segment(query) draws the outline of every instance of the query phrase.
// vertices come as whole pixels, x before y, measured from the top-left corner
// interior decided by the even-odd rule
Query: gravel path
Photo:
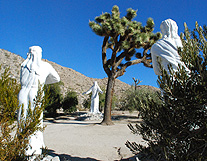
[[[45,144],[52,154],[59,155],[61,161],[64,160],[78,161],[82,160],[95,161],[97,160],[106,161],[120,160],[133,157],[133,155],[125,145],[126,140],[135,141],[140,144],[143,143],[140,136],[135,135],[131,133],[127,125],[131,121],[137,121],[136,114],[132,114],[120,112],[119,113],[113,114],[115,118],[119,119],[114,121],[115,125],[111,126],[105,126],[99,125],[100,121],[80,121],[76,120],[76,117],[63,117],[56,120],[49,121],[45,121],[43,124],[47,126],[44,132],[44,138]]]

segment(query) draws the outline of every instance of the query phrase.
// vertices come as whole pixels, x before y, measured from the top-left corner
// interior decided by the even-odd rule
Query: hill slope
[[[97,81],[99,86],[102,88],[106,88],[107,82],[107,78],[100,79],[92,78],[86,76],[70,68],[64,67],[53,62],[43,59],[45,61],[51,64],[55,69],[58,73],[64,85],[62,88],[62,93],[64,94],[69,90],[71,89],[75,91],[78,95],[79,103],[81,104],[86,97],[87,99],[87,95],[82,95],[82,93],[87,91],[93,84],[94,81]],[[6,67],[10,67],[10,71],[12,76],[16,78],[19,83],[20,77],[20,68],[21,64],[24,60],[25,59],[20,56],[3,49],[0,49],[0,63],[2,66],[0,73],[2,73]],[[127,89],[131,86],[117,79],[116,81],[115,88],[115,95],[118,97]]]

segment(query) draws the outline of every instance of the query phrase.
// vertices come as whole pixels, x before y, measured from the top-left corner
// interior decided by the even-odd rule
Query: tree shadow
[[[112,117],[112,121],[116,122],[117,121],[124,121],[130,123],[141,123],[142,121],[143,120],[139,118],[137,114],[137,116],[125,115],[113,115]]]
[[[68,113],[70,114],[62,113],[57,113],[57,115],[53,117],[52,116],[44,115],[44,119],[49,120],[57,120],[62,119],[69,120],[69,117],[75,117],[75,118],[81,115],[83,115],[87,113],[88,112],[82,111],[78,111],[80,112]]]
[[[99,161],[99,160],[92,158],[89,157],[85,158],[84,158],[73,156],[66,154],[60,154],[59,157],[60,157],[60,161]]]
[[[102,120],[103,119],[97,120],[93,120],[97,122],[90,123],[92,122],[86,122],[91,120],[86,120],[90,117],[84,115],[88,113],[84,111],[79,111],[81,112],[76,112],[71,114],[65,115],[67,114],[62,114],[59,116],[55,118],[47,118],[43,121],[56,124],[70,124],[87,125],[97,125],[101,124]],[[112,121],[116,122],[117,121],[125,121],[129,123],[140,123],[141,121],[142,120],[138,116],[133,116],[129,114],[127,115],[128,114],[119,115],[121,114],[116,114],[111,116],[112,120]],[[77,122],[66,122],[64,121],[69,121],[72,120]]]
[[[125,158],[118,160],[113,160],[116,161],[137,161],[137,157],[136,156],[132,156],[134,157]]]
[[[61,161],[101,161],[94,158],[88,157],[84,157],[72,156],[68,154],[56,154],[54,150],[48,149],[47,150],[48,155],[53,156],[51,157],[55,157],[58,156],[60,160]],[[132,156],[132,157],[120,159],[121,160],[113,160],[116,161],[137,161],[137,160],[136,156]]]
[[[47,122],[55,124],[59,124],[72,125],[95,125],[100,124],[99,122],[95,123],[97,122],[93,123],[88,122],[90,123],[88,123],[83,121],[69,122],[61,122],[61,120],[55,121],[57,120],[46,120],[43,122]]]
[[[133,119],[138,119],[138,116],[122,115],[113,115],[112,118],[112,120],[120,120]]]
[[[88,157],[84,158],[85,157],[72,156],[68,154],[56,154],[54,150],[48,149],[47,150],[48,155],[52,156],[53,157],[58,156],[60,160],[61,161],[100,161],[98,160],[97,159]]]
[[[101,124],[99,123],[103,120],[95,120],[98,121],[93,123],[89,122],[86,122],[90,120],[85,120],[88,118],[84,116],[80,116],[86,114],[87,114],[87,112],[81,111],[79,112],[72,113],[70,114],[66,114],[62,113],[57,117],[53,118],[49,118],[49,117],[44,118],[44,122],[47,122],[57,124],[70,124],[85,125],[90,125]],[[76,121],[74,122],[64,122],[66,121]]]

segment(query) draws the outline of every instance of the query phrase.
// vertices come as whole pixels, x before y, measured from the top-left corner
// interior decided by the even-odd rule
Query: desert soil
[[[62,116],[55,119],[48,119],[44,121],[44,125],[46,125],[46,128],[44,132],[44,140],[47,147],[51,155],[58,155],[61,161],[67,160],[76,161],[86,160],[87,161],[103,161],[126,160],[134,160],[133,154],[130,151],[125,145],[126,141],[128,140],[132,142],[134,141],[138,143],[143,144],[141,136],[132,134],[127,125],[129,123],[135,124],[139,121],[137,117],[137,112],[132,112],[134,113],[116,111],[112,113],[113,122],[116,124],[112,126],[105,126],[98,124],[102,121],[98,120],[81,120],[77,119],[80,114],[84,114],[80,111],[77,115],[71,116]]]

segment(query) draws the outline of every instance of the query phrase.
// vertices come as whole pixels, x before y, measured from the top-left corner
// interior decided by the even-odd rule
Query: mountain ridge
[[[97,78],[92,78],[88,77],[81,73],[76,71],[72,68],[64,67],[54,62],[50,61],[46,59],[41,59],[44,61],[50,63],[53,67],[58,73],[60,77],[60,78],[64,85],[61,87],[62,93],[64,96],[66,94],[68,90],[72,90],[76,92],[77,92],[79,102],[80,106],[85,98],[89,97],[86,95],[82,95],[82,93],[87,91],[93,84],[94,81],[97,81],[98,85],[102,88],[106,88],[108,79],[106,78],[101,79]],[[4,69],[10,67],[11,76],[15,78],[16,78],[17,82],[21,81],[20,80],[20,70],[21,64],[25,59],[18,55],[3,49],[0,49],[0,64],[2,65],[2,69],[0,71],[1,74],[4,70]],[[116,80],[114,93],[119,99],[119,96],[131,86],[117,79]]]
[[[58,73],[60,77],[61,82],[63,82],[63,85],[61,85],[61,91],[63,95],[64,96],[68,91],[72,90],[76,92],[78,96],[79,106],[81,109],[82,107],[83,100],[89,97],[88,95],[84,95],[81,93],[83,93],[90,89],[90,88],[93,84],[94,81],[97,81],[98,85],[103,89],[106,89],[107,85],[108,78],[98,79],[100,78],[92,78],[88,77],[81,73],[71,68],[65,67],[62,66],[54,62],[50,61],[46,59],[41,59],[44,61],[50,63],[53,67]],[[19,55],[15,54],[3,49],[0,49],[0,63],[1,67],[0,74],[4,72],[5,68],[11,67],[10,68],[10,72],[12,77],[16,78],[16,79],[19,84],[20,80],[20,72],[21,64],[25,59],[23,58]],[[114,90],[114,95],[119,99],[124,92],[131,87],[130,85],[117,79],[116,78]],[[152,90],[158,90],[160,89],[152,86],[147,86]],[[144,87],[147,85],[141,85],[138,87]]]

